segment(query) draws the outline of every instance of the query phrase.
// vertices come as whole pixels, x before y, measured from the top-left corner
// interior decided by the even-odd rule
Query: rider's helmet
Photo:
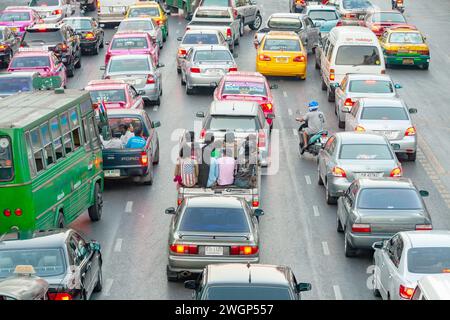
[[[319,106],[318,102],[313,100],[314,101],[310,101],[308,104],[308,110],[310,111],[314,111],[318,110]]]

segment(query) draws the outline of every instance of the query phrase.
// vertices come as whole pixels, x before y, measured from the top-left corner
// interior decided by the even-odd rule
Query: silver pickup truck
[[[233,12],[231,7],[200,7],[196,9],[191,21],[190,21],[185,30],[219,30],[223,35],[227,41],[231,52],[234,52],[234,45],[239,45],[240,35],[240,25],[242,20],[234,18]]]

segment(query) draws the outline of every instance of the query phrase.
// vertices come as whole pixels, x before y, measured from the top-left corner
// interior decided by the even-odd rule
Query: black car
[[[74,30],[80,37],[82,54],[89,53],[96,55],[99,53],[99,49],[104,47],[104,30],[100,27],[98,23],[94,18],[90,17],[69,17],[71,18],[66,18],[62,21],[74,29]]]
[[[6,236],[0,243],[0,279],[11,277],[17,265],[32,265],[37,276],[46,280],[49,285],[49,298],[55,300],[89,299],[93,292],[98,292],[102,290],[102,257],[99,244],[94,241],[87,241],[77,232],[71,229],[57,229],[49,231],[37,231],[25,238],[12,238],[13,234]]]
[[[72,27],[64,23],[60,22],[55,24],[39,24],[26,29],[25,33],[22,40],[21,46],[25,47],[40,48],[46,48],[54,52],[59,59],[61,59],[66,67],[68,77],[73,77],[75,68],[81,68],[81,45],[80,36],[76,34]]]
[[[15,52],[19,49],[20,39],[16,37],[15,33],[8,27],[4,26],[0,26],[0,64],[3,64],[6,68],[11,60]]]

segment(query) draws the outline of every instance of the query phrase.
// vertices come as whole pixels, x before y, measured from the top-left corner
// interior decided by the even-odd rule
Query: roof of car
[[[53,52],[51,51],[41,49],[37,48],[20,48],[18,52],[13,56],[13,59],[20,56],[49,56],[53,54]],[[29,49],[27,50],[22,50],[24,49]]]
[[[125,54],[123,55],[119,55],[113,56],[112,55],[111,60],[124,60],[141,59],[151,59],[149,55],[145,54]]]
[[[450,230],[431,230],[427,231],[407,231],[401,232],[409,242],[412,248],[413,247],[450,247]]]
[[[396,32],[407,32],[420,33],[420,31],[414,25],[408,24],[399,24],[388,28],[388,29],[385,30],[391,33]]]
[[[17,236],[14,234],[8,234],[0,244],[0,250],[18,249],[35,248],[41,248],[56,247],[63,246],[69,236],[73,230],[71,229],[53,229],[55,230],[41,231],[35,231],[28,239],[23,239],[11,238]]]
[[[428,300],[450,300],[450,273],[442,273],[440,274],[432,274],[424,276],[417,282],[420,287],[422,292]]]
[[[33,29],[31,30],[38,29],[57,29],[61,28],[62,25],[63,27],[63,23],[59,22],[57,23],[48,23],[36,24],[32,26],[27,28],[27,30]]]
[[[204,50],[224,50],[229,51],[229,50],[226,46],[222,45],[215,44],[217,45],[211,44],[213,45],[200,45],[193,47],[193,50],[197,51]]]
[[[230,7],[220,6],[199,6],[197,9],[200,11],[217,10],[228,10],[228,12],[231,8]]]
[[[265,35],[267,38],[290,39],[299,39],[299,35],[296,33],[292,31],[270,31]]]
[[[393,97],[391,98],[385,97],[387,98],[377,98],[371,97],[373,98],[361,98],[359,99],[361,104],[365,107],[384,107],[382,106],[391,107],[405,107],[405,105],[402,99]]]
[[[93,18],[92,17],[88,17],[82,16],[84,17],[78,16],[70,16],[72,17],[67,17],[63,19],[63,21],[66,20],[93,20]]]
[[[233,284],[245,283],[273,285],[280,285],[284,286],[288,285],[288,280],[287,276],[289,271],[289,268],[285,266],[259,264],[252,264],[248,265],[244,263],[232,263],[227,264],[212,264],[207,266],[207,284],[226,284],[235,283]]]
[[[39,76],[39,72],[35,71],[13,71],[15,72],[10,72],[0,73],[0,77],[10,77],[8,78],[15,77],[28,77]]]
[[[227,80],[250,80],[256,82],[265,82],[266,80],[264,76],[260,73],[259,72],[241,71],[233,71],[224,75],[224,79]]]
[[[242,200],[236,197],[220,196],[201,196],[197,197],[187,198],[186,202],[188,207],[216,207],[237,208],[242,208]]]
[[[188,34],[218,34],[221,32],[218,30],[207,29],[201,30],[197,30],[193,29],[195,30],[187,30],[185,31],[185,35]]]
[[[91,80],[87,85],[85,89],[88,90],[101,90],[105,89],[122,88],[126,88],[128,85],[125,81],[121,80]]]
[[[0,296],[5,295],[14,297],[15,299],[24,300],[33,300],[41,296],[47,292],[49,286],[47,281],[39,277],[33,276],[13,276],[0,281]]]
[[[307,5],[307,11],[312,10],[316,10],[333,11],[337,11],[336,7],[335,6],[325,5]]]
[[[210,108],[210,115],[217,115],[240,116],[256,116],[258,113],[258,109],[260,108],[258,103],[253,101],[212,101]]]
[[[123,31],[114,34],[113,38],[119,38],[136,37],[147,37],[148,35],[148,33],[144,31]]]
[[[10,6],[6,7],[3,11],[25,11],[29,12],[31,11],[35,11],[34,9],[26,6]]]
[[[268,19],[276,17],[278,18],[282,17],[287,18],[297,18],[299,19],[305,16],[306,16],[306,14],[294,13],[273,13]]]
[[[404,189],[404,188],[408,189],[415,188],[415,187],[411,179],[402,177],[400,178],[382,177],[384,178],[362,178],[358,180],[359,184],[361,188],[395,188]]]
[[[361,132],[352,132],[348,131],[350,132],[339,132],[334,135],[340,140],[342,144],[358,144],[362,143],[367,144],[387,144],[386,139],[384,136],[376,134]]]
[[[351,80],[385,80],[392,81],[392,79],[390,75],[388,74],[364,74],[350,73],[346,75],[348,75],[348,79]]]
[[[129,17],[131,18],[127,18],[123,20],[122,21],[122,22],[133,21],[143,21],[147,22],[152,23],[153,20],[146,17]]]
[[[374,37],[376,38],[375,34],[369,29],[365,27],[359,26],[342,26],[340,27],[334,28],[330,31],[330,35],[333,34],[339,35],[342,34],[350,34],[355,37],[362,36],[369,36]]]
[[[117,115],[138,115],[142,116],[145,115],[146,111],[141,109],[108,109],[108,115],[109,117]]]
[[[129,6],[129,8],[138,7],[152,7],[159,6],[159,4],[157,2],[153,1],[148,1],[144,2],[138,2]]]

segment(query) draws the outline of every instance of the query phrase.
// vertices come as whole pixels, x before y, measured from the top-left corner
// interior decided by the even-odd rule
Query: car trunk
[[[350,181],[361,178],[389,177],[391,170],[395,167],[394,162],[394,158],[389,160],[339,160],[337,166],[345,170],[347,178]]]
[[[385,210],[363,209],[357,209],[360,216],[357,223],[370,224],[372,233],[385,233],[394,234],[401,231],[415,230],[416,225],[430,224],[429,223],[423,214],[423,210]]]
[[[149,73],[144,71],[143,72],[139,72],[139,73],[135,72],[128,74],[122,74],[124,73],[117,74],[111,73],[113,74],[109,74],[110,79],[121,80],[122,80],[129,84],[133,86],[137,89],[138,88],[144,87],[146,84]]]
[[[397,140],[402,139],[405,135],[405,131],[411,126],[411,122],[408,120],[395,120],[391,121],[381,120],[360,120],[359,125],[363,126],[366,132],[380,134],[385,136],[389,140]]]
[[[233,67],[233,62],[229,61],[197,61],[194,66],[200,68],[200,72],[204,77],[211,76],[212,78],[216,78],[219,75],[223,76],[224,74],[229,72],[229,69]]]

